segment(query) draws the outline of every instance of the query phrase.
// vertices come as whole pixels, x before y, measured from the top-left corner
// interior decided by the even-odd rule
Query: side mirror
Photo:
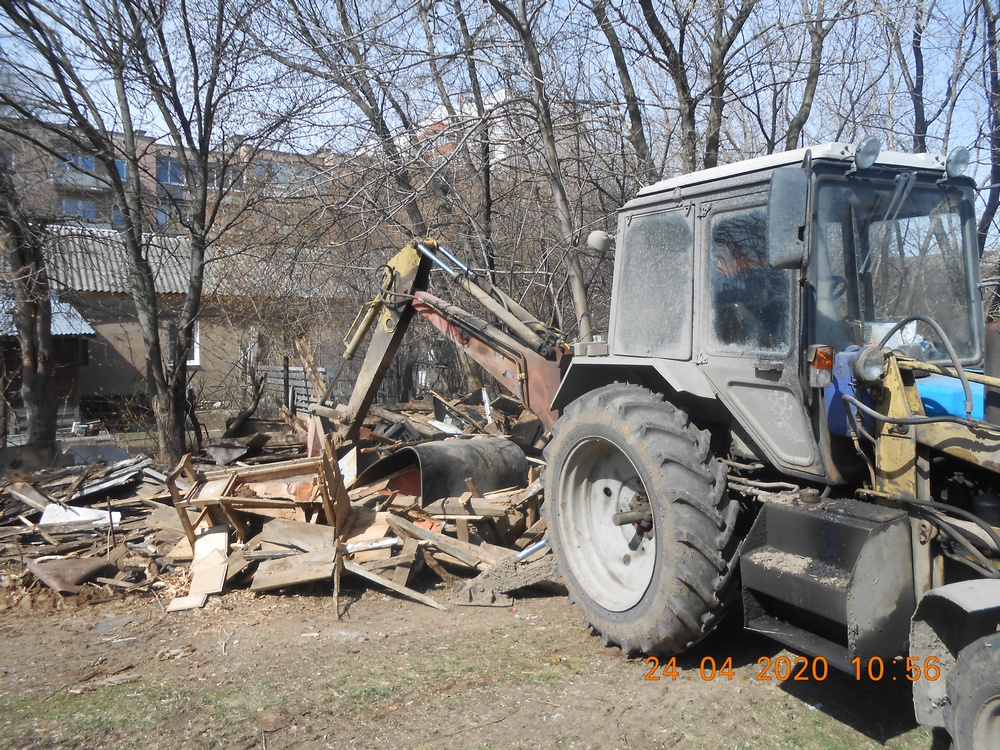
[[[806,171],[800,167],[781,167],[772,173],[769,191],[767,237],[768,262],[771,267],[781,269],[790,269],[801,268],[807,260],[804,238],[807,206],[808,179]]]

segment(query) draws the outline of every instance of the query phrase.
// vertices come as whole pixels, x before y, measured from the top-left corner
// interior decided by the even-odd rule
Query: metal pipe
[[[452,278],[459,276],[457,271],[446,263],[440,257],[424,244],[418,242],[415,246],[419,253],[431,261]]]
[[[476,278],[477,274],[468,266],[443,245],[438,244],[437,249],[456,265],[464,274],[470,278]]]
[[[544,538],[530,545],[516,555],[516,560],[521,561],[525,560],[526,558],[539,551],[548,545],[548,540]]]
[[[544,337],[550,330],[520,305],[483,277],[478,275],[446,248],[438,243],[435,248],[458,266],[462,273],[449,266],[433,249],[424,243],[418,242],[415,246],[422,255],[430,260],[452,278],[454,282],[479,302],[538,352],[547,355],[551,350],[553,342],[546,341]]]
[[[353,336],[347,344],[340,366],[327,386],[319,403],[327,401],[349,362],[353,359],[365,337],[371,328],[384,303],[380,297],[369,303],[368,308]]]

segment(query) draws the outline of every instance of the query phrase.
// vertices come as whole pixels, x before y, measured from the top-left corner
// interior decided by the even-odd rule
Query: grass
[[[137,682],[106,687],[78,694],[60,692],[49,697],[30,693],[21,695],[1,706],[4,724],[0,734],[0,747],[18,747],[28,744],[27,737],[46,737],[53,741],[70,741],[81,737],[103,738],[107,745],[122,748],[148,748],[149,743],[140,739],[157,721],[189,708],[191,701],[190,693],[166,685]]]
[[[427,691],[446,691],[457,685],[460,690],[493,684],[550,685],[585,668],[581,659],[553,656],[533,628],[511,627],[495,628],[480,641],[457,636],[454,643],[443,644],[434,639],[425,647],[414,646],[405,654],[370,650],[362,656],[333,658],[319,669],[276,675],[248,668],[228,672],[223,684],[201,683],[177,687],[145,679],[77,694],[58,692],[47,699],[41,693],[26,693],[1,702],[0,747],[112,747],[127,750],[175,746],[180,728],[191,747],[215,747],[255,736],[261,710],[286,709],[292,714],[321,711],[342,715],[374,714],[383,706],[412,699]]]
[[[321,701],[336,711],[354,711],[365,708],[372,709],[386,703],[445,683],[460,682],[466,687],[490,684],[552,684],[571,672],[582,671],[582,662],[576,659],[554,660],[527,637],[522,637],[513,629],[502,629],[501,633],[493,632],[479,644],[466,643],[463,648],[445,648],[414,651],[401,655],[376,653],[364,657],[363,672],[354,665],[331,678],[320,681],[316,686]]]

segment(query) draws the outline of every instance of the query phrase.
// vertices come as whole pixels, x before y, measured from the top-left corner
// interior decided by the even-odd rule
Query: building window
[[[124,227],[124,221],[122,212],[120,206],[112,206],[111,211],[111,223],[114,228],[120,229]]]
[[[213,187],[220,190],[224,190],[243,191],[243,166],[230,162],[223,165],[217,164],[211,164],[209,170],[208,184]]]
[[[168,197],[161,197],[158,203],[156,211],[155,218],[157,225],[164,226],[176,222],[185,222],[190,220],[190,206],[187,202],[179,200],[175,200]]]
[[[86,156],[78,154],[64,153],[58,157],[57,164],[57,168],[72,172],[75,171],[81,171],[93,174],[95,172],[96,162],[94,156]]]
[[[114,163],[120,179],[124,182],[127,177],[127,171],[125,162],[121,159],[116,159]]]
[[[195,368],[200,366],[200,325],[199,321],[195,321],[193,327],[191,348],[186,363],[188,368]],[[178,330],[176,322],[171,322],[168,329],[169,337],[169,359],[168,364],[173,365],[178,344]]]
[[[160,184],[182,186],[187,184],[184,168],[182,163],[178,158],[157,156],[156,163],[157,165],[156,178]]]
[[[91,222],[96,221],[97,217],[96,208],[93,202],[89,201],[73,199],[63,199],[61,202],[61,212],[64,216],[71,217],[77,217]]]
[[[82,187],[99,187],[104,183],[96,174],[96,161],[94,157],[71,153],[64,153],[57,156],[55,179],[57,183]]]

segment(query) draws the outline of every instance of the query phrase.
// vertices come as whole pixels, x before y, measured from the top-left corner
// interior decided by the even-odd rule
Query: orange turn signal
[[[834,347],[826,345],[811,345],[807,352],[809,367],[809,386],[815,388],[822,388],[832,384],[832,373],[834,361]]]

